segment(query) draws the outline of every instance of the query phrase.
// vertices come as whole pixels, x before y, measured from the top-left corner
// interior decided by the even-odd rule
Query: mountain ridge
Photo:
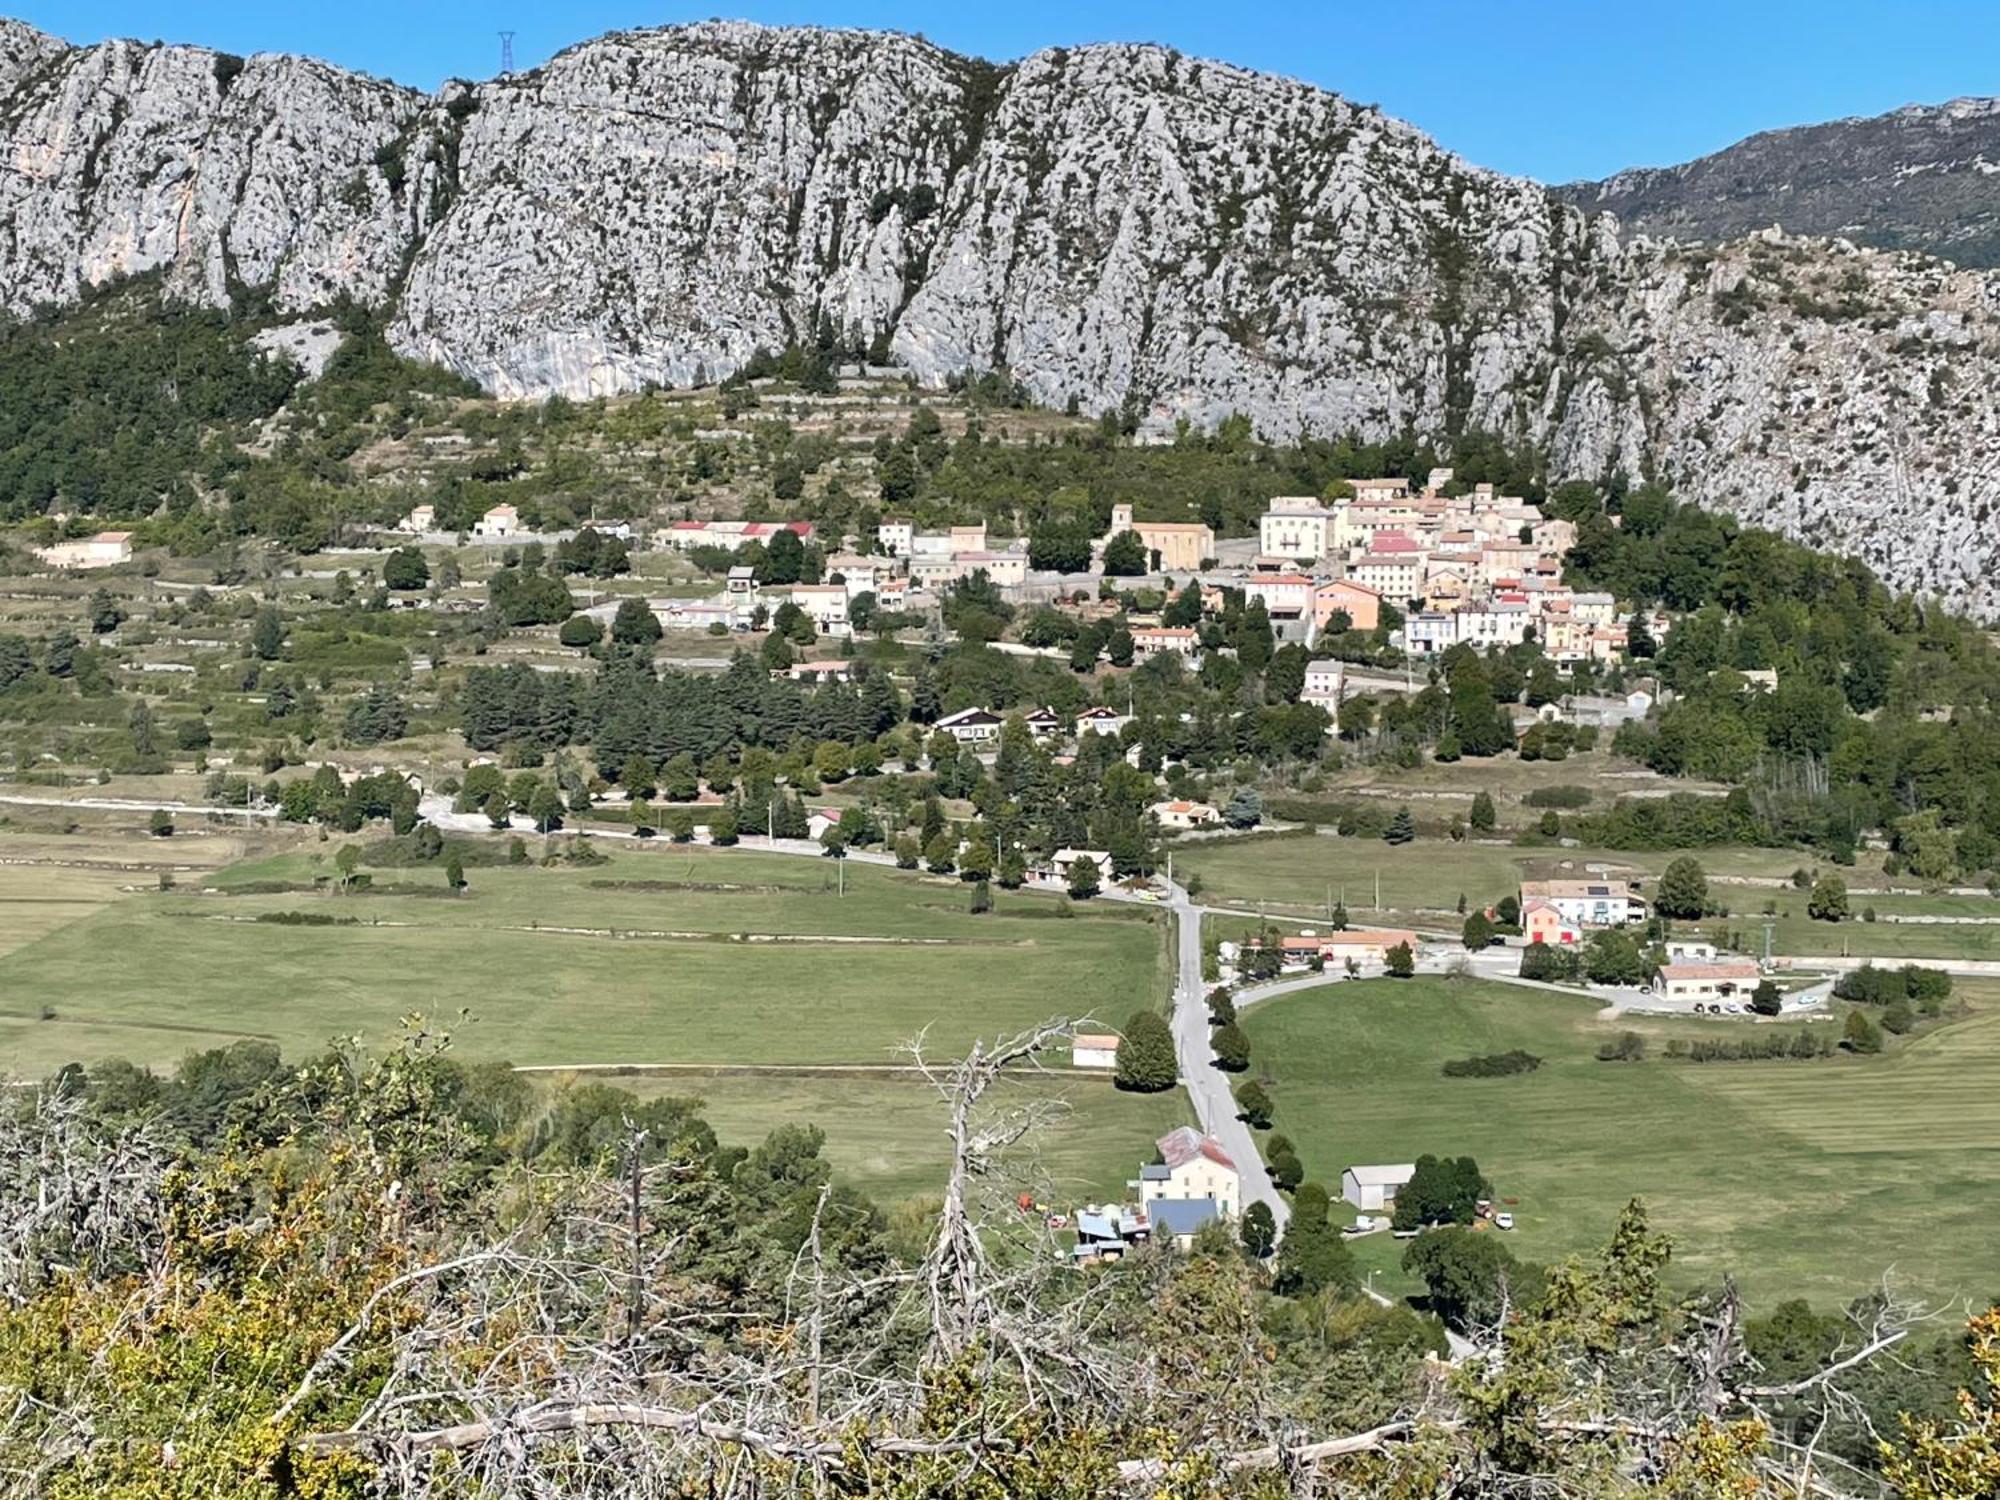
[[[1562,184],[1555,191],[1584,208],[1612,212],[1640,232],[1706,240],[1734,238],[1777,222],[1792,232],[1846,237],[1875,248],[1921,250],[1976,268],[2000,267],[2000,184],[1988,180],[2000,172],[2000,98],[1965,96],[1936,104],[1910,103],[1890,111],[1761,131],[1714,152],[1671,166],[1628,168],[1603,179]]]
[[[79,48],[0,23],[0,219],[0,305],[19,316],[118,275],[159,270],[176,297],[300,317],[344,297],[381,313],[396,349],[458,370],[505,397],[590,396],[719,378],[768,348],[831,328],[935,383],[1003,369],[1049,406],[1126,411],[1149,433],[1244,413],[1269,438],[1483,430],[1544,446],[1556,476],[1665,476],[1692,499],[1868,559],[1891,580],[1992,615],[2000,609],[1991,518],[2000,477],[1978,458],[2000,435],[2000,404],[1979,373],[2000,342],[2000,297],[1991,278],[1917,257],[1765,234],[1713,248],[1664,244],[1529,181],[1476,168],[1407,124],[1313,86],[1138,43],[1049,50],[993,65],[896,33],[769,27],[723,21],[613,33],[569,47],[535,70],[425,93],[296,58],[114,42]]]

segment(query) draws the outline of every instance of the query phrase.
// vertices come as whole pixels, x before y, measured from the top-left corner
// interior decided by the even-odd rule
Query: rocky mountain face
[[[1561,475],[1663,474],[1689,497],[1868,559],[1894,581],[2000,614],[1994,447],[2000,401],[1984,374],[2000,340],[1993,280],[1918,257],[1766,235],[1712,250],[1633,238],[1541,186],[1472,168],[1409,127],[1311,87],[1141,46],[1048,51],[1000,69],[897,35],[705,25],[609,36],[569,50],[541,69],[427,96],[306,61],[119,43],[73,49],[18,25],[0,29],[0,304],[18,314],[124,274],[158,270],[177,295],[283,318],[345,295],[384,312],[394,344],[513,396],[595,395],[716,377],[829,321],[928,380],[1005,368],[1048,404],[1132,409],[1152,432],[1245,412],[1266,436],[1486,429],[1545,443]]]
[[[1960,99],[1938,106],[1910,106],[1890,113],[1760,133],[1721,151],[1678,166],[1624,171],[1601,182],[1569,184],[1558,191],[1586,210],[1614,212],[1628,227],[1653,236],[1711,240],[1733,239],[1778,224],[1791,233],[1845,237],[1872,247],[1918,249],[1973,267],[2000,265],[2000,99]]]

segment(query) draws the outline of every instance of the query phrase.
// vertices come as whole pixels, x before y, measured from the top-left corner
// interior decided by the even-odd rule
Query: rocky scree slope
[[[1047,51],[1000,69],[905,36],[712,24],[612,35],[572,48],[537,70],[427,96],[301,60],[118,42],[78,49],[0,22],[0,304],[18,314],[121,275],[158,270],[175,295],[287,317],[344,295],[384,312],[394,344],[512,396],[595,395],[715,377],[828,321],[935,383],[955,373],[1008,369],[1042,402],[1128,409],[1154,432],[1244,411],[1266,436],[1486,429],[1546,444],[1558,475],[1663,474],[1694,499],[1865,557],[1893,581],[2000,614],[1994,452],[2000,402],[1986,373],[2000,340],[1992,280],[1919,257],[1764,236],[1711,251],[1629,237],[1539,185],[1472,168],[1409,127],[1305,85],[1141,46]]]
[[[1934,106],[1912,105],[1893,112],[1759,133],[1719,152],[1673,167],[1629,170],[1599,182],[1579,182],[1558,189],[1565,198],[1590,211],[1613,211],[1629,228],[1652,235],[1711,240],[1733,239],[1776,224],[1793,233],[1843,236],[1874,247],[1917,249],[1981,268],[2000,263],[2000,100],[1968,98]]]

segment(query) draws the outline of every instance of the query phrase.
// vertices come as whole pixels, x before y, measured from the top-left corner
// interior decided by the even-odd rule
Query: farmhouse
[[[1580,926],[1610,926],[1645,920],[1646,902],[1622,886],[1603,881],[1557,879],[1544,881],[1524,881],[1519,891],[1524,914],[1530,902],[1538,900],[1548,902],[1566,920]]]
[[[1414,1163],[1350,1166],[1343,1171],[1341,1179],[1342,1197],[1356,1207],[1365,1210],[1379,1210],[1390,1206],[1399,1190],[1411,1180],[1415,1171]]]
[[[1727,999],[1754,989],[1760,977],[1759,965],[1747,959],[1706,962],[1672,963],[1661,965],[1656,976],[1656,992],[1667,1000],[1706,1002]]]
[[[1150,809],[1162,828],[1182,830],[1214,826],[1221,821],[1221,813],[1211,804],[1182,800],[1171,800],[1154,804]]]
[[[93,569],[111,566],[129,561],[133,554],[130,531],[103,531],[83,540],[59,543],[38,549],[36,555],[46,564],[60,568]]]
[[[978,745],[997,739],[1003,722],[1000,716],[986,709],[974,707],[962,710],[939,719],[933,728],[950,734],[961,744]]]
[[[487,510],[472,529],[475,536],[502,538],[518,535],[523,530],[517,509],[513,505],[501,504]]]
[[[1160,1162],[1142,1167],[1138,1183],[1142,1201],[1157,1227],[1161,1223],[1159,1203],[1208,1202],[1211,1216],[1234,1220],[1240,1211],[1240,1179],[1237,1167],[1216,1140],[1189,1126],[1181,1126],[1156,1141]],[[1198,1223],[1186,1230],[1190,1235]]]
[[[1117,1048],[1121,1039],[1118,1035],[1111,1033],[1078,1032],[1072,1036],[1072,1067],[1104,1070],[1115,1068]]]

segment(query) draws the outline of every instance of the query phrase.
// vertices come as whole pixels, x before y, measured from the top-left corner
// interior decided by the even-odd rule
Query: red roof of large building
[[[1198,1158],[1202,1157],[1235,1171],[1236,1165],[1215,1140],[1189,1126],[1182,1126],[1160,1138],[1156,1144],[1166,1165],[1171,1169],[1176,1169]]]

